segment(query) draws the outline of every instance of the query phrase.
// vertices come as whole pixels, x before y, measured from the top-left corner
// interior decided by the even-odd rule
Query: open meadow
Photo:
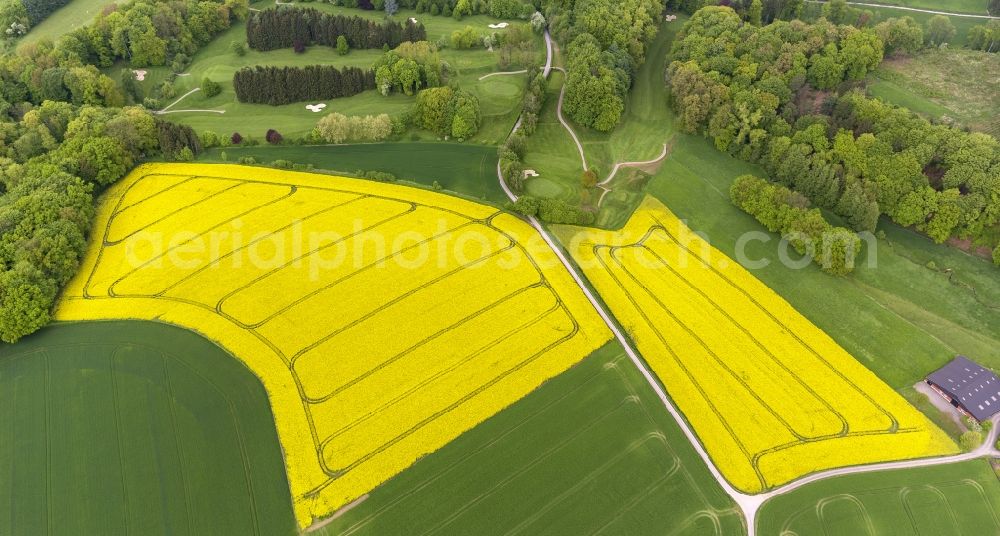
[[[611,337],[607,329],[531,226],[494,208],[418,189],[329,176],[222,165],[159,164],[142,166],[105,194],[92,243],[80,274],[68,287],[57,312],[59,320],[156,319],[200,331],[239,358],[264,382],[275,417],[298,523],[303,528],[359,497],[574,364]]]
[[[868,90],[871,95],[921,114],[932,120],[948,118],[972,129],[1000,137],[1000,75],[1000,54],[952,48],[926,50],[912,56],[886,60],[871,76]]]
[[[157,533],[294,535],[295,525],[278,439],[265,391],[257,378],[230,355],[191,331],[152,322],[117,321],[64,324],[50,327],[15,345],[0,345],[0,427],[6,434],[0,449],[0,534],[152,534]]]
[[[657,200],[648,197],[622,230],[613,233],[559,225],[555,231],[632,339],[689,422],[722,473],[736,489],[755,494],[823,469],[885,461],[956,453],[957,446],[908,403],[749,272],[693,233]]]

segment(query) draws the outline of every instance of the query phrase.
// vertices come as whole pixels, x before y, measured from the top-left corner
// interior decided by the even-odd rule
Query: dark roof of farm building
[[[927,379],[950,396],[975,418],[981,421],[989,418],[1000,410],[1000,379],[991,371],[977,364],[963,356],[958,356],[942,368],[929,375]]]

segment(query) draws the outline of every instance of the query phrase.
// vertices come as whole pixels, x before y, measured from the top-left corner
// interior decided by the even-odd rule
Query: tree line
[[[785,187],[751,175],[744,175],[737,178],[730,187],[731,201],[738,207],[754,217],[770,231],[781,233],[800,255],[807,255],[826,272],[836,275],[846,275],[853,271],[855,259],[861,251],[861,241],[857,234],[847,228],[835,227],[828,223],[818,208],[809,209],[809,202],[804,196]]]
[[[831,210],[846,219],[855,231],[873,231],[881,214],[904,226],[912,226],[940,243],[953,236],[971,239],[975,244],[996,248],[1000,219],[1000,142],[986,134],[966,132],[944,124],[933,124],[911,112],[867,97],[857,86],[882,60],[885,45],[875,29],[836,25],[824,19],[811,24],[800,21],[779,21],[763,27],[747,23],[729,7],[708,7],[694,13],[675,41],[668,73],[669,96],[686,132],[701,132],[713,140],[717,148],[744,160],[760,164],[772,179],[806,196],[814,205]]]
[[[126,59],[134,65],[164,65],[175,57],[191,53],[246,13],[246,0],[178,0],[170,2],[135,1],[107,6],[95,17],[94,22],[64,35],[55,43],[43,39],[0,57],[0,340],[11,343],[47,324],[60,288],[75,274],[83,254],[94,213],[93,194],[120,179],[137,163],[153,157],[184,160],[193,159],[202,147],[192,129],[160,120],[141,106],[125,106],[136,97],[98,69]],[[0,4],[0,21],[4,15],[4,4]]]
[[[395,48],[402,42],[427,40],[424,25],[407,20],[404,24],[389,20],[378,22],[355,16],[347,16],[324,13],[313,8],[299,8],[281,7],[251,13],[247,21],[246,32],[248,46],[256,50],[265,51],[302,45],[320,45],[336,47],[339,36],[344,36],[350,48],[369,49],[388,47]]]
[[[392,1],[393,13],[399,8],[413,9],[420,13],[427,13],[434,16],[440,15],[452,17],[459,19],[467,15],[487,14],[495,18],[506,19],[520,18],[527,19],[536,11],[536,7],[531,1],[521,0],[344,0],[344,5],[369,10],[383,10],[390,11],[389,5]]]
[[[355,95],[363,91],[376,88],[374,71],[351,67],[337,68],[330,65],[313,65],[302,67],[288,67],[266,66],[244,67],[234,74],[233,87],[239,102],[260,104],[279,105],[305,101],[319,101]]]
[[[192,158],[201,149],[190,127],[174,125],[159,120],[141,107],[109,108],[90,106],[77,107],[69,103],[49,100],[40,105],[19,107],[20,115],[0,114],[0,184],[3,192],[0,196],[0,341],[13,342],[47,324],[60,289],[77,271],[86,246],[86,238],[94,216],[93,193],[122,178],[136,163],[161,151],[166,158]]]
[[[526,137],[534,133],[537,127],[539,114],[546,98],[547,81],[539,68],[531,68],[528,74],[528,84],[522,103],[521,128],[511,133],[498,150],[498,157],[501,175],[506,183],[514,192],[521,193],[524,188],[524,167],[523,162],[526,146]]]

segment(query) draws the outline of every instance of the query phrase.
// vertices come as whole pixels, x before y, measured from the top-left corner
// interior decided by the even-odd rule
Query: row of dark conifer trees
[[[234,74],[233,85],[238,101],[247,103],[279,105],[305,101],[318,101],[351,96],[376,87],[374,72],[355,67],[347,67],[340,69],[330,65],[313,65],[302,67],[288,67],[266,66],[244,67]]]
[[[69,3],[70,0],[20,0],[24,6],[30,22],[32,26],[37,24],[46,18],[55,11]]]
[[[337,45],[337,37],[344,35],[351,48],[362,49],[383,48],[386,44],[390,48],[396,48],[401,42],[426,40],[426,30],[422,24],[412,22],[400,23],[391,21],[377,22],[359,17],[327,14],[312,8],[280,8],[251,12],[247,22],[247,42],[249,47],[262,51],[293,47],[297,43],[304,45],[318,44],[332,47]]]

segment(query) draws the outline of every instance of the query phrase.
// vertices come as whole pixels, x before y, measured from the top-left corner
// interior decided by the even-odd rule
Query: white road
[[[956,463],[991,456],[1000,457],[1000,451],[994,447],[1000,433],[1000,413],[992,419],[994,426],[985,443],[972,452],[950,456],[909,460],[839,468],[816,472],[764,493],[752,495],[737,490],[726,480],[705,450],[698,438],[664,390],[612,316],[594,295],[574,264],[570,262],[562,249],[537,218],[528,216],[527,221],[535,228],[555,254],[612,333],[634,365],[647,381],[722,489],[729,495],[742,511],[747,524],[748,536],[755,536],[757,514],[762,504],[773,497],[787,493],[814,482],[837,476],[887,470],[913,468]],[[513,203],[518,197],[508,187],[497,164],[498,181],[507,196]],[[546,74],[550,71],[552,52],[549,34],[546,30],[547,54]],[[515,133],[521,124],[520,117],[511,131]]]

